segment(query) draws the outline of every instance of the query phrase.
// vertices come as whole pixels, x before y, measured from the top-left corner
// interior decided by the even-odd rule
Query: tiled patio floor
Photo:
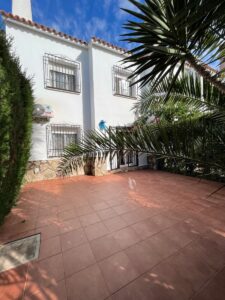
[[[197,300],[225,300],[225,188],[220,184],[163,172],[145,171],[135,171],[130,173],[110,175],[103,177],[77,177],[30,184],[23,189],[18,205],[6,219],[5,223],[0,229],[0,238],[2,243],[41,232],[41,246],[39,259],[30,263],[0,274],[0,299],[5,300],[23,299],[42,300],[105,300],[169,300],[173,299],[182,300],[188,299]]]

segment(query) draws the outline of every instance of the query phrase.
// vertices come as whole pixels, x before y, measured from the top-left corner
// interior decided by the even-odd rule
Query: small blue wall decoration
[[[107,129],[106,122],[107,121],[101,120],[98,125],[100,130],[103,131]]]

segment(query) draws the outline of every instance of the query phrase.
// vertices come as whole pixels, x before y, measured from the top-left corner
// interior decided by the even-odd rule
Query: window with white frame
[[[62,156],[63,152],[64,152],[65,148],[71,144],[78,143],[79,140],[81,136],[81,130],[80,126],[76,125],[58,124],[51,124],[47,126],[47,153],[48,157],[58,157]]]
[[[80,84],[80,63],[76,62],[63,57],[50,54],[44,54],[44,80],[45,88],[49,88],[59,90],[65,91],[69,92],[80,93],[81,89]]]
[[[137,86],[135,85],[133,85],[133,80],[129,78],[132,73],[130,70],[125,69],[118,66],[113,66],[113,71],[112,69],[113,77],[113,94],[115,95],[119,95],[127,97],[136,98],[137,96]]]

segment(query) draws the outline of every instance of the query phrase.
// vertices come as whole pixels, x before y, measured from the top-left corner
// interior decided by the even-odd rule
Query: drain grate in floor
[[[28,262],[38,258],[39,254],[40,242],[40,234],[36,234],[36,235],[31,236],[15,241],[8,243],[4,245],[0,245],[0,272],[6,271],[13,268],[17,267]]]

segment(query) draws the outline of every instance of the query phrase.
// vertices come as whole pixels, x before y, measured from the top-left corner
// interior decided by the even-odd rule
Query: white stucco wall
[[[92,44],[92,49],[91,53],[93,78],[93,87],[91,91],[92,95],[91,98],[92,107],[92,111],[94,111],[94,117],[92,121],[92,125],[94,128],[98,128],[98,123],[102,120],[106,121],[107,126],[119,126],[128,125],[133,123],[135,119],[135,115],[132,108],[136,100],[131,98],[113,95],[113,87],[112,69],[114,65],[118,65],[120,61],[124,58],[124,56],[111,51],[107,49],[101,47],[95,44]]]
[[[124,56],[116,52],[92,43],[84,47],[64,41],[55,37],[22,25],[11,21],[6,21],[6,32],[8,36],[12,38],[12,48],[18,58],[19,58],[22,68],[32,80],[35,100],[36,103],[51,106],[53,110],[54,116],[50,121],[40,123],[34,122],[33,127],[31,156],[29,160],[47,160],[46,126],[51,123],[60,124],[68,124],[79,125],[83,130],[94,129],[98,129],[98,125],[101,120],[105,120],[108,126],[124,126],[131,125],[135,120],[135,115],[132,109],[136,100],[128,97],[116,96],[113,93],[113,80],[112,69],[114,65],[119,65]],[[44,69],[43,58],[45,53],[59,56],[63,56],[69,59],[80,63],[81,71],[81,93],[78,94],[55,90],[46,89],[44,83]],[[140,165],[146,164],[146,156],[140,156]]]
[[[32,78],[35,101],[36,103],[49,105],[53,108],[54,116],[50,121],[50,123],[68,124],[80,125],[82,128],[86,129],[90,128],[90,110],[89,79],[88,48],[84,48],[79,46],[73,45],[58,39],[51,37],[28,28],[23,28],[15,24],[7,23],[6,32],[8,36],[13,38],[13,49],[19,58],[23,70],[26,71],[27,75]],[[69,93],[64,91],[60,91],[45,89],[44,84],[43,57],[45,53],[64,56],[69,59],[80,62],[81,66],[81,94]],[[46,127],[47,123],[41,125],[33,123],[32,147],[30,160],[47,160],[46,141]]]

